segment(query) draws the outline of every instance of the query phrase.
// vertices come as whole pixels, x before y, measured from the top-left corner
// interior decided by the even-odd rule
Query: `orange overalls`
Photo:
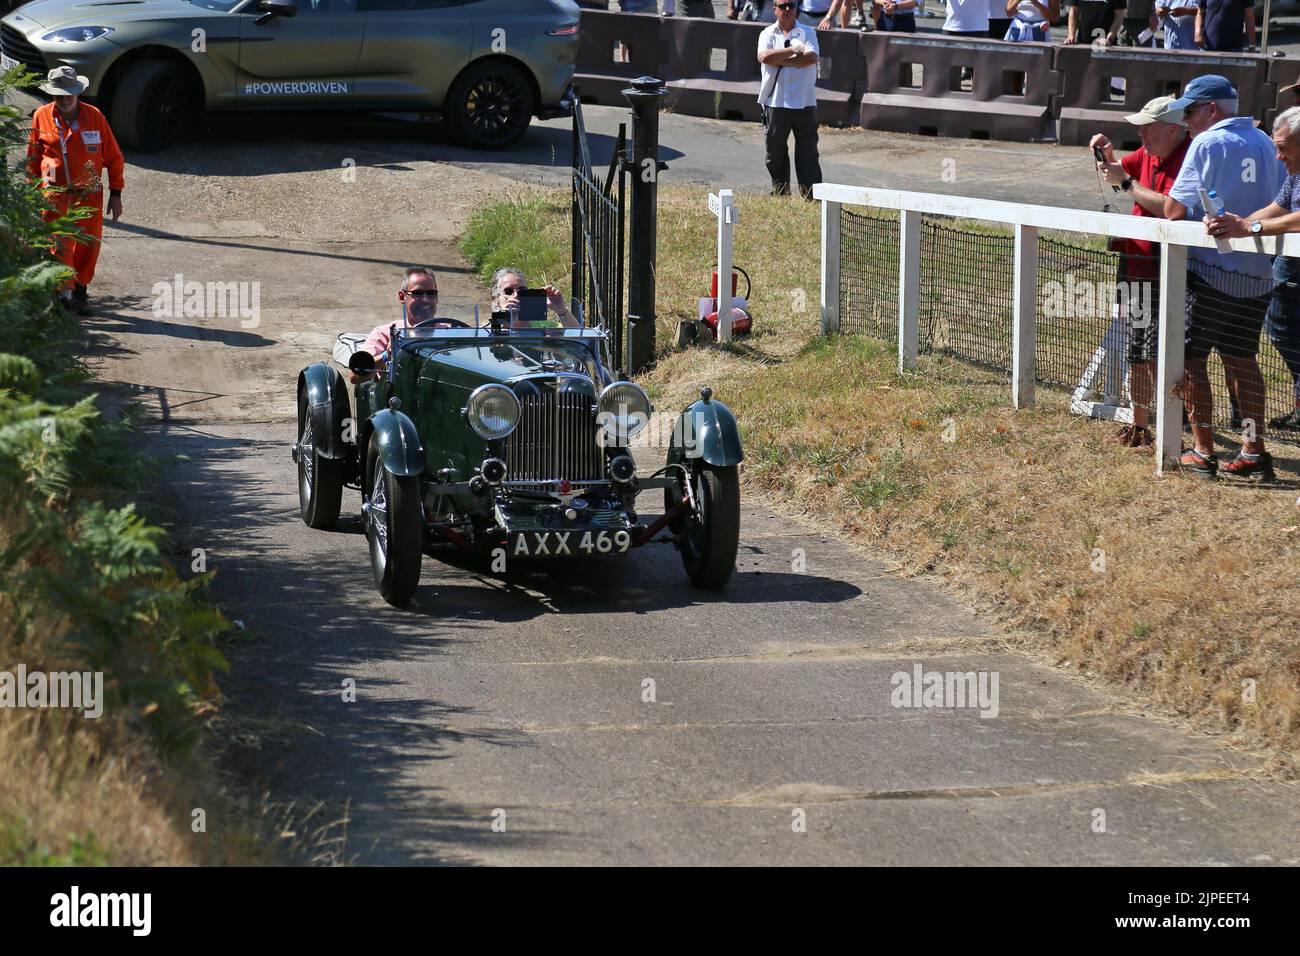
[[[75,271],[77,284],[88,287],[93,277],[102,239],[104,205],[102,179],[103,169],[108,168],[110,189],[118,193],[123,187],[123,155],[103,114],[93,106],[81,102],[76,120],[70,127],[52,102],[37,109],[33,115],[27,153],[27,173],[31,180],[49,187],[65,187],[61,190],[46,190],[46,197],[56,211],[48,211],[44,217],[50,222],[73,206],[91,207],[93,215],[75,225],[93,239],[88,243],[68,239],[60,241],[55,251],[55,257]]]

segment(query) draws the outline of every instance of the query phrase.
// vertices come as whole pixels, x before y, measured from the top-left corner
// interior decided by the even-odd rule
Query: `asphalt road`
[[[177,547],[205,549],[217,597],[248,632],[225,688],[239,743],[231,763],[279,802],[325,803],[320,819],[347,819],[347,858],[359,863],[1251,864],[1300,862],[1300,807],[1296,788],[1262,779],[1259,759],[1141,713],[1119,696],[1008,651],[994,627],[925,583],[896,576],[879,560],[780,516],[780,503],[746,498],[737,575],[720,596],[692,590],[670,545],[652,544],[624,559],[514,570],[504,578],[449,554],[428,555],[413,607],[394,611],[374,594],[353,492],[338,532],[311,532],[299,521],[291,447],[295,373],[325,355],[334,333],[391,318],[400,265],[428,261],[439,270],[448,314],[487,300],[449,242],[475,201],[533,182],[563,181],[563,129],[549,123],[509,157],[475,158],[405,126],[300,122],[222,123],[180,149],[133,160],[127,172],[126,221],[108,228],[91,320],[96,375],[116,393],[140,398],[154,419],[146,434],[153,449],[188,456],[160,479],[159,494],[174,511]],[[1048,147],[953,143],[847,133],[830,167],[853,181],[890,182],[951,152],[969,160],[969,192],[993,196],[1014,193],[1015,168],[1088,169],[1074,154]],[[738,186],[762,180],[756,129],[671,116],[664,125],[674,180]],[[894,674],[925,670],[997,673],[998,712],[893,707]],[[160,314],[158,292],[181,280],[259,283],[259,321]],[[608,134],[617,115],[593,110],[596,131]],[[910,173],[915,188],[936,188],[935,181]],[[346,680],[355,681],[356,702],[342,700]]]

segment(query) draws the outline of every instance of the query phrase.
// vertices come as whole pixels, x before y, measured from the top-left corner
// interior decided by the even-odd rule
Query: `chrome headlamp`
[[[601,393],[597,404],[598,422],[607,435],[614,439],[616,445],[621,446],[629,439],[645,428],[648,423],[653,407],[645,391],[639,386],[631,382],[621,381],[610,384]]]
[[[504,438],[517,427],[521,413],[520,403],[511,389],[503,385],[493,383],[480,386],[471,393],[465,412],[470,427],[482,438],[492,440]]]

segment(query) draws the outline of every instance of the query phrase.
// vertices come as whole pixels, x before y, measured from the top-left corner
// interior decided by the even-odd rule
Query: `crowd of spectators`
[[[1011,41],[1051,41],[1053,26],[1063,26],[1065,44],[1127,45],[1242,53],[1256,48],[1257,30],[1254,0],[930,0],[930,15],[943,15],[942,33],[949,36],[990,38]],[[798,23],[822,29],[858,27],[889,32],[916,32],[916,16],[926,14],[926,0],[799,0]],[[582,8],[691,17],[714,18],[720,12],[730,19],[772,23],[776,19],[773,0],[697,0],[577,0]]]

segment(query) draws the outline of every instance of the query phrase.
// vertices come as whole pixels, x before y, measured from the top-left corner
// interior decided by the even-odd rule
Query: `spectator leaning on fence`
[[[1204,0],[1203,6],[1197,11],[1196,18],[1195,37],[1197,45],[1209,51],[1224,52],[1241,52],[1245,50],[1247,40],[1252,48],[1256,42],[1256,26],[1254,0]]]
[[[1162,18],[1164,45],[1166,49],[1192,50],[1199,48],[1196,41],[1197,29],[1196,25],[1198,17],[1204,6],[1204,0],[1156,0],[1155,7],[1156,14]]]
[[[1214,452],[1213,399],[1207,372],[1208,354],[1216,348],[1223,362],[1227,383],[1243,418],[1242,449],[1222,470],[1236,476],[1272,475],[1272,462],[1263,445],[1264,384],[1257,357],[1260,335],[1272,288],[1271,267],[1266,256],[1249,252],[1222,252],[1200,247],[1188,249],[1184,396],[1188,402],[1194,445],[1181,456],[1180,464],[1210,478],[1220,469]],[[1238,94],[1226,78],[1212,74],[1191,80],[1174,106],[1181,109],[1194,139],[1165,205],[1166,217],[1173,220],[1205,218],[1199,192],[1215,190],[1226,211],[1242,217],[1266,206],[1280,191],[1285,171],[1272,140],[1246,116],[1237,116]]]
[[[1132,215],[1164,219],[1164,202],[1179,172],[1192,139],[1183,123],[1181,109],[1171,109],[1175,98],[1166,95],[1147,102],[1139,113],[1124,117],[1126,121],[1137,126],[1142,146],[1116,163],[1112,143],[1101,133],[1090,138],[1089,147],[1103,149],[1107,162],[1096,164],[1108,183],[1119,187],[1134,200]],[[1133,422],[1120,428],[1116,439],[1126,447],[1140,448],[1152,445],[1148,412],[1154,392],[1154,364],[1157,351],[1159,247],[1148,240],[1115,239],[1112,249],[1120,253],[1117,281],[1121,304],[1127,304],[1129,324],[1128,349]]]
[[[1060,18],[1060,0],[1005,0],[1006,9],[1013,17],[1003,39],[1016,42],[1050,42],[1050,24]]]
[[[1293,106],[1277,116],[1274,124],[1273,141],[1288,175],[1276,197],[1269,205],[1243,217],[1227,213],[1208,222],[1207,229],[1212,235],[1232,238],[1300,232],[1300,106]],[[1269,421],[1270,428],[1300,430],[1300,258],[1279,255],[1274,259],[1272,269],[1273,289],[1266,321],[1269,339],[1285,362],[1292,377],[1293,407],[1285,414]]]
[[[1125,0],[1067,0],[1068,14],[1065,44],[1115,45],[1118,40],[1118,32],[1122,23],[1126,8]]]
[[[795,170],[802,198],[812,200],[812,187],[821,181],[818,147],[818,126],[816,102],[816,86],[819,51],[815,30],[797,23],[794,0],[779,0],[776,4],[778,20],[759,34],[758,59],[761,65],[759,101],[766,114],[765,146],[767,167],[775,196],[790,192],[789,136],[793,131],[795,142]]]

